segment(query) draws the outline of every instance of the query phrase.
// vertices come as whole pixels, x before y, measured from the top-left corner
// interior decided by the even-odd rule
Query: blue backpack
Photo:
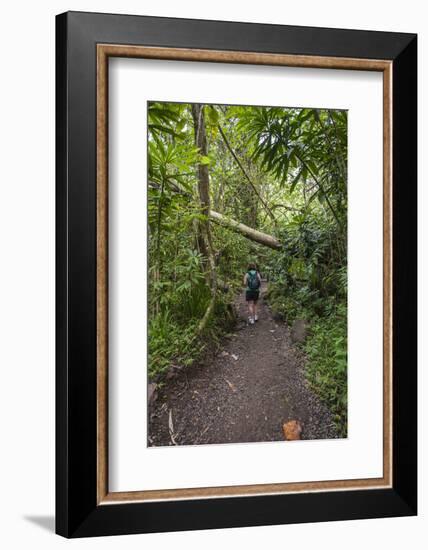
[[[260,281],[255,270],[251,270],[247,272],[247,280],[248,288],[251,290],[258,290],[260,286]]]

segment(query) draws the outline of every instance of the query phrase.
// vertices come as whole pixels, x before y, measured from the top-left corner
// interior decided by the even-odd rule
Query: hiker
[[[248,304],[249,313],[248,322],[250,324],[254,324],[255,321],[258,321],[257,308],[257,304],[259,297],[259,291],[261,284],[261,277],[259,272],[255,263],[249,263],[246,274],[244,276],[243,284],[246,285],[246,300]]]

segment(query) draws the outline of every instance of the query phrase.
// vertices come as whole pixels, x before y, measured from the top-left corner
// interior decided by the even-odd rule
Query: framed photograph
[[[417,509],[416,241],[417,37],[413,34],[71,12],[56,18],[56,270],[56,532],[64,537],[76,537],[416,515]]]

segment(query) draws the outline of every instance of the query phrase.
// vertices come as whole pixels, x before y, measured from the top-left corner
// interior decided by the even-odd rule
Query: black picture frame
[[[341,520],[415,515],[417,510],[417,144],[417,36],[413,34],[318,28],[74,12],[67,12],[56,17],[56,532],[65,537],[77,537]],[[97,504],[97,348],[96,281],[97,267],[96,244],[97,233],[96,216],[97,128],[96,107],[96,47],[99,43],[266,53],[392,61],[393,97],[392,120],[392,305],[392,331],[393,471],[392,488],[345,490],[236,497]]]

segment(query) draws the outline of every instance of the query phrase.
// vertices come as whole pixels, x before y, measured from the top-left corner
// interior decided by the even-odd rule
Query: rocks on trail
[[[308,335],[309,327],[309,323],[302,319],[298,319],[294,321],[291,330],[291,338],[293,343],[304,343]]]

